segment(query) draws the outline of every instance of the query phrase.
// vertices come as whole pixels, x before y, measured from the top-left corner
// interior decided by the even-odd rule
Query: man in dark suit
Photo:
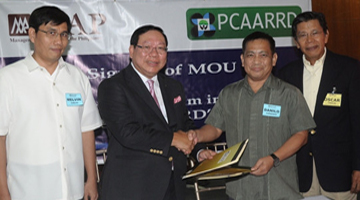
[[[183,86],[177,81],[167,77],[163,74],[158,72],[165,66],[167,59],[167,48],[168,42],[166,36],[161,28],[150,25],[139,27],[131,37],[129,52],[131,62],[127,67],[111,78],[103,81],[100,85],[98,91],[98,101],[100,114],[104,121],[110,134],[107,160],[102,173],[100,188],[100,199],[112,200],[116,199],[127,200],[184,200],[185,182],[182,178],[186,171],[187,156],[192,150],[195,144],[191,137],[184,132],[194,127],[192,120],[189,118]],[[208,152],[202,151],[199,156],[200,157]]]
[[[358,149],[356,150],[360,145],[359,134],[360,136],[360,69],[358,61],[351,58],[336,54],[328,50],[325,46],[329,37],[329,33],[323,13],[309,12],[305,12],[298,15],[294,20],[292,26],[292,35],[298,48],[303,52],[303,58],[289,64],[279,71],[279,77],[292,84],[298,87],[303,93],[318,128],[311,131],[307,144],[298,152],[297,156],[300,190],[306,198],[306,196],[324,195],[332,199],[356,199],[356,194],[360,189],[360,162]]]

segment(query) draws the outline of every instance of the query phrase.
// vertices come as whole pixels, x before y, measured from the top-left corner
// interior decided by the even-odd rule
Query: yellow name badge
[[[340,107],[341,105],[341,99],[342,95],[341,94],[329,93],[326,96],[324,101],[323,102],[323,106],[327,106]]]

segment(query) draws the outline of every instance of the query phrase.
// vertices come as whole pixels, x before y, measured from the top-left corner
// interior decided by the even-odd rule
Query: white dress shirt
[[[32,51],[26,58],[13,64],[0,69],[0,89],[1,93],[0,104],[0,136],[6,136],[7,170],[8,185],[12,200],[24,199],[51,200],[58,199],[62,200],[81,199],[84,194],[84,163],[82,141],[82,132],[91,131],[102,125],[96,104],[94,100],[90,84],[88,79],[79,68],[64,62],[61,58],[55,72],[51,75],[32,58]],[[67,95],[75,95],[73,99]]]
[[[303,75],[303,91],[304,97],[307,103],[311,113],[313,117],[314,116],[315,108],[317,97],[319,87],[322,75],[325,56],[326,56],[326,47],[325,50],[324,54],[320,59],[316,61],[314,65],[311,65],[309,61],[306,60],[305,55],[303,55],[304,70]]]

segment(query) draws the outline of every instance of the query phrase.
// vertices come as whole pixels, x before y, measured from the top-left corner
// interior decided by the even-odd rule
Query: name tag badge
[[[263,111],[262,115],[264,116],[271,117],[276,117],[276,118],[280,117],[281,111],[281,106],[277,105],[268,104],[264,104],[263,109]]]
[[[342,107],[341,106],[341,102],[342,94],[328,93],[327,94],[323,102],[323,106]]]
[[[80,93],[68,93],[64,94],[66,95],[66,100],[67,106],[81,106],[83,105],[83,101]]]

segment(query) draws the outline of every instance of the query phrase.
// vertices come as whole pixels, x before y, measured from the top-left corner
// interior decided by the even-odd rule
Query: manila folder
[[[224,168],[236,163],[238,163],[248,143],[248,139],[245,140],[217,154],[212,158],[214,159],[206,160],[205,160],[191,170],[187,172],[187,174],[183,176],[183,179],[185,179],[198,176],[210,172]],[[250,171],[248,167],[247,169],[243,171],[245,173],[249,173]]]

